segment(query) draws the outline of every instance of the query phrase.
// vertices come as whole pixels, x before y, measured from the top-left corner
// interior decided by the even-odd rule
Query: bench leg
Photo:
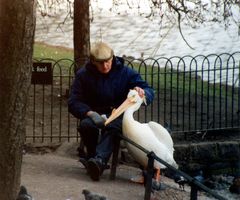
[[[84,158],[86,157],[86,153],[84,148],[85,148],[84,144],[83,143],[82,138],[79,145],[78,149],[77,147],[78,155],[78,156]]]
[[[116,170],[118,163],[118,157],[120,145],[120,140],[117,136],[114,140],[115,140],[114,142],[114,146],[112,158],[112,162],[110,174],[110,180],[115,180],[116,176]]]

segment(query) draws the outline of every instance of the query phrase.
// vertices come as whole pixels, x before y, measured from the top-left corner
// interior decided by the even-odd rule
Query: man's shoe
[[[92,180],[97,181],[99,181],[101,174],[102,176],[103,170],[103,165],[104,167],[102,160],[98,158],[92,158],[88,160],[87,166],[88,172]]]
[[[80,164],[81,162],[83,166],[87,169],[87,166],[88,162],[86,158],[80,157],[79,160]]]

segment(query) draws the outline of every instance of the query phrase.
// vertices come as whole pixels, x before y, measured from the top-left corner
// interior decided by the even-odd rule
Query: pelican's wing
[[[164,143],[169,150],[172,151],[173,151],[173,141],[168,131],[161,125],[153,121],[150,121],[148,124],[148,125],[151,129],[160,142]]]

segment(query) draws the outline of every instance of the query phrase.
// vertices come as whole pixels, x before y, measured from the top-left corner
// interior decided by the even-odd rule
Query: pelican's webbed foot
[[[164,183],[156,181],[155,179],[152,179],[152,192],[156,191],[165,190],[167,187]]]

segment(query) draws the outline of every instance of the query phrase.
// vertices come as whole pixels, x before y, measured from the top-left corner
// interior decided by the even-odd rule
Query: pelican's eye
[[[134,96],[130,96],[129,99],[130,102],[135,102],[136,101],[135,98],[136,95],[132,95]]]
[[[136,95],[132,95],[130,98],[130,102],[136,102],[137,100],[136,99]]]

